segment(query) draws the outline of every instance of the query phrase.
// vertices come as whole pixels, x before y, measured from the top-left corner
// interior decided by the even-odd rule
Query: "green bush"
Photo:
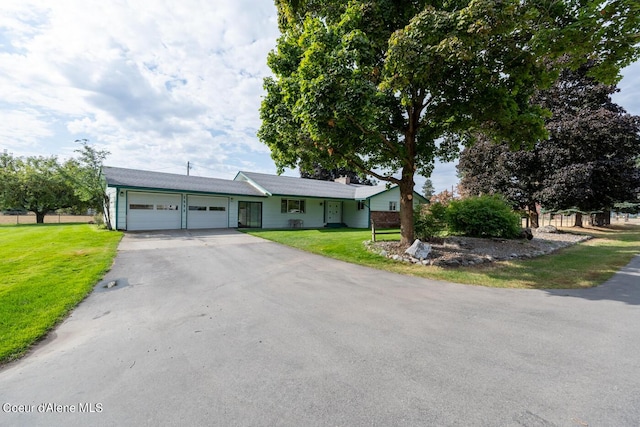
[[[482,196],[478,197],[472,197],[460,200],[455,200],[450,203],[446,212],[446,218],[450,231],[455,234],[461,234],[474,237],[491,237],[514,238],[519,235],[521,228],[521,223],[520,216],[514,212],[508,204],[499,196]]]
[[[101,228],[105,227],[104,215],[101,213],[97,213],[93,216],[93,220],[96,225]]]
[[[420,205],[415,208],[414,215],[414,231],[417,238],[421,240],[430,240],[443,234],[447,230],[446,219],[445,221],[447,208],[444,204],[437,202],[426,205]]]

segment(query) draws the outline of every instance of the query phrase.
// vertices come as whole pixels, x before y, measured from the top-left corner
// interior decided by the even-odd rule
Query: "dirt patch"
[[[560,232],[549,232],[533,230],[533,240],[489,239],[454,236],[444,238],[436,242],[430,242],[432,249],[427,259],[421,260],[410,257],[403,252],[408,248],[396,241],[390,242],[364,242],[368,249],[382,256],[403,262],[412,262],[418,264],[451,267],[466,266],[513,259],[527,259],[551,253],[561,248],[573,245],[591,238],[591,236]]]

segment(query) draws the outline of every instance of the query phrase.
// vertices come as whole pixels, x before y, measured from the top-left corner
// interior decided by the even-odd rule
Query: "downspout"
[[[326,227],[327,223],[327,215],[328,203],[326,199],[323,202],[323,223]]]
[[[116,195],[115,208],[115,212],[114,217],[115,225],[113,228],[114,230],[118,230],[118,214],[119,208],[120,194],[120,190],[117,186],[116,189]],[[110,210],[110,205],[109,208]]]

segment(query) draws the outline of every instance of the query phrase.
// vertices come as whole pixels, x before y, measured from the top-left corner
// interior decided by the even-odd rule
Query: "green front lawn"
[[[89,224],[64,225],[44,225],[0,226],[0,315],[0,363],[9,361],[23,355],[33,343],[40,339],[78,304],[111,267],[122,233],[103,230]]]
[[[415,265],[393,261],[374,254],[365,249],[363,242],[372,238],[369,230],[340,229],[302,230],[250,230],[250,234],[314,253],[366,266],[397,273],[452,282],[494,287],[547,289],[556,288],[584,288],[596,286],[604,282],[640,252],[640,225],[618,225],[606,230],[585,229],[580,231],[593,235],[594,239],[559,251],[553,254],[530,260],[501,262],[471,267],[449,268]],[[399,234],[378,236],[378,239],[399,240]]]

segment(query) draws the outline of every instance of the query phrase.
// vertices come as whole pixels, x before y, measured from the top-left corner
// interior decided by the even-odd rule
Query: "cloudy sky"
[[[255,136],[259,125],[259,105],[263,95],[262,81],[270,72],[265,62],[278,34],[275,6],[271,0],[157,0],[153,2],[74,0],[0,0],[0,148],[17,156],[56,155],[63,159],[74,155],[78,139],[87,139],[98,148],[110,151],[107,165],[185,174],[188,161],[193,165],[191,175],[231,178],[240,170],[271,173],[276,171],[268,150]],[[616,101],[633,114],[640,114],[640,62],[625,70]],[[432,178],[437,192],[456,183],[455,168],[450,164],[438,166]],[[296,171],[286,171],[288,175],[298,176]],[[417,179],[418,190],[424,181]]]

